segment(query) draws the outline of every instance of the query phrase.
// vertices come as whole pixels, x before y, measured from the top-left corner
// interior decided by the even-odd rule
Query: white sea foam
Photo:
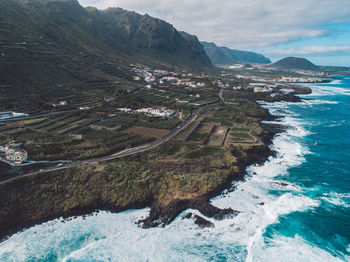
[[[257,247],[256,252],[250,261],[261,262],[269,261],[302,262],[317,261],[324,262],[334,262],[349,261],[349,257],[347,256],[340,258],[334,256],[325,250],[321,249],[306,241],[301,237],[297,235],[293,238],[275,235],[271,242],[267,244],[262,247]]]
[[[282,186],[274,182],[281,182],[275,177],[288,176],[289,168],[300,165],[305,160],[304,156],[309,153],[308,149],[299,143],[297,139],[309,134],[296,119],[286,116],[281,123],[289,126],[294,126],[285,132],[275,137],[272,147],[277,153],[276,157],[271,157],[262,165],[254,165],[247,168],[247,172],[250,177],[245,181],[236,184],[236,190],[224,196],[220,196],[212,200],[213,204],[222,208],[230,207],[242,212],[237,217],[226,223],[232,223],[237,232],[233,235],[236,242],[245,245],[247,254],[246,261],[253,261],[259,246],[264,247],[264,242],[263,233],[268,226],[278,221],[279,216],[298,211],[302,212],[310,208],[318,206],[320,202],[303,195],[299,186],[290,183],[286,186]],[[279,190],[285,192],[279,195],[269,194],[269,190]],[[217,221],[214,225],[218,226]]]
[[[350,207],[350,193],[341,193],[332,192],[328,193],[323,193],[323,196],[319,198],[331,204],[348,208]]]
[[[327,104],[339,104],[339,102],[335,101],[330,101],[324,100],[314,99],[312,100],[304,100],[303,102],[307,105],[312,105]]]
[[[337,79],[338,80],[333,80],[329,83],[326,84],[328,85],[336,85],[344,83],[343,82],[343,80]]]
[[[325,96],[344,95],[350,95],[350,89],[333,86],[325,85],[316,85],[312,86],[312,93],[309,95],[306,96]]]

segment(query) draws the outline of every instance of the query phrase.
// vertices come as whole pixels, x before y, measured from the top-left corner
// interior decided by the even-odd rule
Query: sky
[[[196,35],[201,41],[215,42],[218,46],[225,46],[235,49],[254,51],[261,53],[275,61],[284,57],[291,56],[304,57],[319,65],[329,65],[350,66],[350,0],[186,0],[182,1],[176,0],[78,0],[82,6],[93,6],[103,10],[109,7],[119,7],[137,12],[141,14],[146,14],[165,20],[181,31]]]

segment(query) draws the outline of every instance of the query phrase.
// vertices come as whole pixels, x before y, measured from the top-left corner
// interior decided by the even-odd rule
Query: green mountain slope
[[[319,67],[315,65],[311,62],[308,60],[304,58],[290,57],[286,57],[288,58],[284,58],[268,66],[269,67],[274,68],[280,70],[291,70],[295,69],[310,70],[315,70],[319,68]]]
[[[205,68],[212,67],[211,62],[197,38],[176,30],[173,26],[166,22],[146,15],[141,15],[118,8],[101,11],[93,8],[84,8],[75,0],[1,0],[0,5],[0,68],[1,72],[0,81],[0,86],[12,86],[13,90],[22,86],[31,87],[30,92],[34,92],[36,87],[45,87],[49,89],[58,85],[76,86],[103,79],[114,80],[125,77],[118,72],[109,75],[110,70],[102,70],[97,66],[102,62],[111,62],[115,71],[117,66],[127,65],[134,62],[139,62],[149,64],[175,65],[198,68]],[[20,88],[21,92],[26,92],[26,89]]]

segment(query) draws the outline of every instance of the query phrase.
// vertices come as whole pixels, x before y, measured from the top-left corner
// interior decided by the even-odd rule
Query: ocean
[[[273,114],[280,116],[279,123],[288,127],[286,132],[276,135],[271,146],[277,153],[261,165],[253,165],[247,168],[245,180],[232,184],[236,190],[224,192],[211,200],[213,205],[224,208],[230,207],[241,212],[236,217],[219,221],[205,218],[214,223],[215,227],[202,229],[195,225],[192,219],[182,219],[189,212],[201,215],[197,210],[186,210],[171,224],[163,228],[141,229],[134,222],[147,215],[150,209],[132,210],[119,213],[99,212],[90,216],[73,218],[69,220],[57,219],[19,232],[0,244],[0,261],[201,261],[350,261],[350,77],[343,77],[330,83],[310,85],[314,93],[302,97],[310,99],[300,103],[281,102],[263,105]]]

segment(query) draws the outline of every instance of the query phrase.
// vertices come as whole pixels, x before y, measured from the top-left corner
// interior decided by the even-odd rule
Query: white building
[[[6,151],[6,159],[11,162],[13,162],[17,164],[21,164],[22,163],[28,159],[28,155],[26,151],[21,151],[13,149],[9,149],[7,150]]]
[[[264,87],[256,86],[255,88],[254,86],[254,91],[255,93],[268,92],[272,92],[273,89],[272,88]]]
[[[141,113],[154,116],[157,117],[169,117],[175,114],[175,111],[166,109],[164,108],[143,108],[135,110],[136,113]]]
[[[146,76],[145,79],[146,82],[151,83],[149,82],[154,82],[155,80],[155,79],[151,74],[150,76]]]
[[[88,110],[92,108],[87,106],[86,106],[82,106],[78,108],[81,110]]]
[[[116,110],[121,111],[125,113],[131,113],[132,111],[132,109],[130,108],[119,108]]]

